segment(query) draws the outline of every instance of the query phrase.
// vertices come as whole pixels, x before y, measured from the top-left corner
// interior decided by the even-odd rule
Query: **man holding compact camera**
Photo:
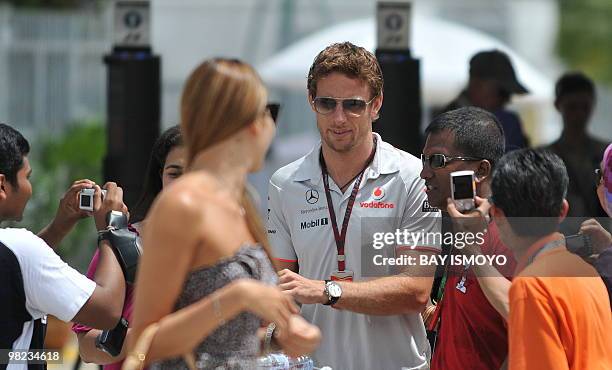
[[[432,331],[437,328],[437,340],[430,369],[464,369],[467,365],[471,369],[499,369],[506,358],[508,341],[504,320],[508,315],[508,292],[511,282],[505,278],[512,275],[516,263],[511,251],[500,241],[495,223],[490,223],[484,237],[484,243],[476,248],[460,248],[452,245],[443,247],[443,254],[447,256],[462,254],[503,255],[507,257],[507,265],[459,266],[443,266],[438,269],[436,282],[431,293],[438,306],[428,309],[427,327]],[[420,175],[425,180],[427,197],[430,205],[449,212],[452,204],[453,217],[457,217],[459,208],[466,212],[473,208],[475,195],[486,199],[490,194],[490,181],[493,168],[505,151],[505,141],[502,126],[494,115],[482,109],[474,107],[466,107],[444,113],[436,117],[426,129],[426,142],[422,153],[423,169]],[[444,212],[443,232],[450,228],[448,214]]]
[[[107,231],[107,214],[114,210],[126,212],[126,207],[122,201],[122,189],[113,183],[105,184],[107,194],[102,202],[100,187],[85,179],[74,183],[61,200],[57,216],[38,236],[25,229],[0,228],[0,303],[0,349],[30,353],[44,348],[44,337],[47,313],[66,321],[73,321],[101,328],[114,328],[120,318],[125,290],[125,280],[121,272],[122,268],[109,241],[104,237],[100,238],[100,263],[94,282],[88,279],[62,261],[49,246],[56,246],[78,220],[87,215],[77,205],[78,193],[85,188],[94,190],[93,215],[97,229],[105,235]],[[32,171],[28,158],[30,149],[28,141],[16,130],[6,124],[0,124],[0,221],[21,220],[26,205],[32,193],[32,187],[29,180]],[[10,361],[11,369],[44,368],[44,362],[32,363]],[[6,367],[7,359],[0,359],[0,369]]]

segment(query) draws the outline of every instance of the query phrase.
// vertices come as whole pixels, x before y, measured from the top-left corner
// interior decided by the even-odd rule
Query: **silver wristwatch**
[[[328,298],[328,301],[323,304],[328,305],[332,305],[332,306],[337,303],[337,302],[340,298],[342,294],[342,287],[337,282],[330,280],[325,280],[325,285],[324,292]]]

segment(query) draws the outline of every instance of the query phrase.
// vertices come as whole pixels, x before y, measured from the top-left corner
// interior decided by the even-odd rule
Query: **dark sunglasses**
[[[424,154],[421,154],[421,160],[424,167],[428,165],[431,169],[435,169],[444,168],[449,162],[456,161],[479,161],[484,159],[482,158],[468,157],[460,156],[450,157],[443,154],[433,154],[429,156],[425,156]]]
[[[602,173],[601,169],[595,169],[594,173],[595,175],[595,183],[596,187],[600,185],[602,181],[603,175],[603,171]]]
[[[316,112],[325,115],[329,114],[335,111],[337,105],[340,103],[344,112],[352,116],[357,117],[361,116],[365,112],[366,108],[376,97],[375,95],[371,100],[366,102],[365,100],[357,98],[344,98],[322,97],[317,97],[313,99],[312,103]]]
[[[269,112],[271,117],[275,124],[277,124],[277,120],[280,109],[280,104],[278,103],[268,103],[266,106],[266,110]]]

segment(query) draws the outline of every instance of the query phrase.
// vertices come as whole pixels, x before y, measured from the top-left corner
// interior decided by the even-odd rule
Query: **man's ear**
[[[561,205],[561,209],[559,217],[559,223],[561,223],[566,217],[568,213],[570,205],[566,199],[563,199],[563,201]]]
[[[379,96],[375,97],[371,104],[372,104],[371,117],[373,122],[379,119],[380,116],[379,113],[382,106],[383,99],[383,95],[382,90]]]
[[[487,160],[481,160],[477,169],[475,172],[475,176],[476,176],[478,182],[482,182],[486,179],[491,177],[492,168],[491,163]]]
[[[7,198],[7,194],[6,189],[7,191],[7,186],[9,186],[6,176],[4,174],[0,174],[0,201],[2,201],[6,199]]]

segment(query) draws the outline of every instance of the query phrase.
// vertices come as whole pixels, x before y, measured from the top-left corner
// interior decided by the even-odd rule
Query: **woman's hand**
[[[245,308],[248,311],[258,316],[265,321],[274,322],[279,330],[284,331],[288,330],[290,318],[299,312],[298,308],[291,297],[283,293],[278,287],[262,283],[256,280],[245,279],[240,282]]]
[[[275,338],[278,343],[286,354],[292,357],[296,357],[314,352],[319,345],[321,340],[321,333],[318,327],[309,323],[299,315],[295,314],[290,317],[289,322],[288,329],[284,330],[277,328],[274,333]]]
[[[123,202],[123,191],[121,187],[117,186],[117,184],[113,182],[107,182],[103,187],[107,192],[103,198],[101,189],[98,185],[94,185],[95,192],[94,197],[94,210],[93,214],[97,230],[102,230],[106,229],[107,225],[106,217],[109,212],[114,210],[119,211],[129,216],[129,213],[127,207]]]

